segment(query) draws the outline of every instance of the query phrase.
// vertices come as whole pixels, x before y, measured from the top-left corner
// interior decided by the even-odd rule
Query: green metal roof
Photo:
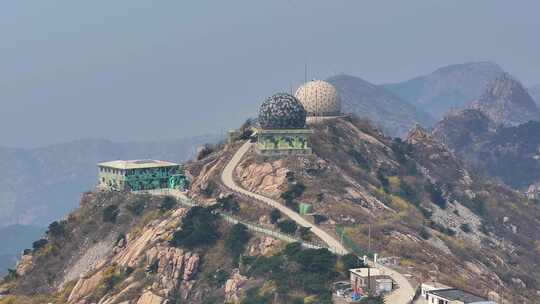
[[[104,162],[98,164],[99,167],[106,167],[110,168],[127,170],[132,169],[158,168],[161,167],[170,167],[179,166],[179,164],[165,161],[157,160],[143,159],[145,160],[119,160]]]

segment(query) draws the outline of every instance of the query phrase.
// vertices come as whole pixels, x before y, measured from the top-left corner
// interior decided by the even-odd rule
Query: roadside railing
[[[336,226],[336,232],[340,237],[342,241],[343,244],[348,248],[355,254],[360,257],[366,256],[370,258],[373,258],[373,254],[361,247],[348,236],[346,231],[344,227],[340,226]]]
[[[257,223],[246,221],[226,212],[216,211],[216,214],[229,223],[234,224],[240,223],[246,226],[249,230],[260,233],[265,234],[280,240],[291,243],[294,242],[299,242],[306,248],[317,249],[328,248],[325,243],[304,240],[296,236],[278,231],[261,225]],[[137,194],[144,194],[160,196],[174,196],[180,204],[188,207],[201,206],[199,203],[189,198],[178,190],[166,189],[156,189],[154,190],[148,190],[132,191]]]

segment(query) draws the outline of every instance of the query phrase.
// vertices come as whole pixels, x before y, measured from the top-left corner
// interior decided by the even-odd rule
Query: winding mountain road
[[[248,141],[239,148],[225,167],[221,175],[221,181],[226,187],[235,192],[239,193],[266,204],[277,209],[301,226],[311,228],[311,231],[327,244],[331,252],[342,255],[349,252],[339,241],[328,233],[304,218],[298,213],[275,200],[247,190],[238,185],[234,180],[234,171],[244,156],[249,150],[253,144]],[[394,270],[380,265],[375,265],[380,268],[396,282],[399,288],[394,291],[390,294],[386,296],[386,303],[391,304],[409,304],[414,296],[415,291],[407,279],[401,274]]]
[[[221,176],[222,183],[228,188],[235,192],[237,192],[254,199],[262,202],[275,208],[293,220],[299,225],[303,227],[308,227],[312,229],[310,230],[329,246],[329,250],[337,254],[345,254],[348,252],[342,244],[325,231],[311,223],[296,212],[280,203],[274,200],[256,193],[251,192],[237,185],[233,177],[235,169],[240,162],[242,158],[248,151],[252,145],[250,142],[246,142],[234,155],[224,169]]]

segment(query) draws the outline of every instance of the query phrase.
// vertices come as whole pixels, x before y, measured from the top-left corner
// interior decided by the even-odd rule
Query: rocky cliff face
[[[433,135],[452,149],[460,151],[466,147],[486,139],[497,130],[497,124],[481,111],[472,109],[463,110],[451,111],[446,117],[436,124],[432,131]]]
[[[478,99],[471,103],[471,108],[476,109],[484,113],[496,123],[511,126],[518,125],[530,121],[540,121],[540,109],[525,89],[519,82],[509,75],[506,74],[489,83],[486,92]]]
[[[42,245],[26,252],[18,263],[14,273],[5,279],[0,289],[5,295],[0,301],[20,301],[14,303],[50,303],[87,304],[95,303],[106,304],[120,303],[129,304],[159,304],[183,302],[200,303],[206,298],[241,297],[243,293],[242,287],[250,280],[235,272],[232,261],[224,251],[222,242],[202,248],[184,248],[171,246],[169,242],[174,232],[180,228],[188,210],[179,206],[168,211],[159,210],[163,198],[113,193],[88,193],[83,196],[81,206],[55,229],[50,228]],[[280,247],[280,242],[269,237],[255,237],[250,240],[251,247],[268,251]],[[224,280],[217,283],[204,278],[213,276],[218,271],[227,276]],[[100,218],[107,210],[115,210],[115,219],[105,221]],[[245,254],[262,254],[252,248]],[[224,224],[222,231],[230,229]]]

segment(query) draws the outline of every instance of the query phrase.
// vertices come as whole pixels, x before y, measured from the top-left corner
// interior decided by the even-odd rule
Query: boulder
[[[236,269],[233,274],[226,282],[224,288],[225,294],[225,298],[226,302],[231,302],[235,303],[239,301],[241,294],[241,289],[247,280],[247,278],[239,274],[239,273],[238,269]]]
[[[156,295],[149,291],[147,291],[140,297],[136,304],[165,304],[167,300],[166,299]]]
[[[98,286],[103,278],[103,273],[104,272],[100,271],[88,277],[84,277],[79,279],[70,294],[68,299],[68,303],[76,303],[87,296],[92,294],[92,293]]]

